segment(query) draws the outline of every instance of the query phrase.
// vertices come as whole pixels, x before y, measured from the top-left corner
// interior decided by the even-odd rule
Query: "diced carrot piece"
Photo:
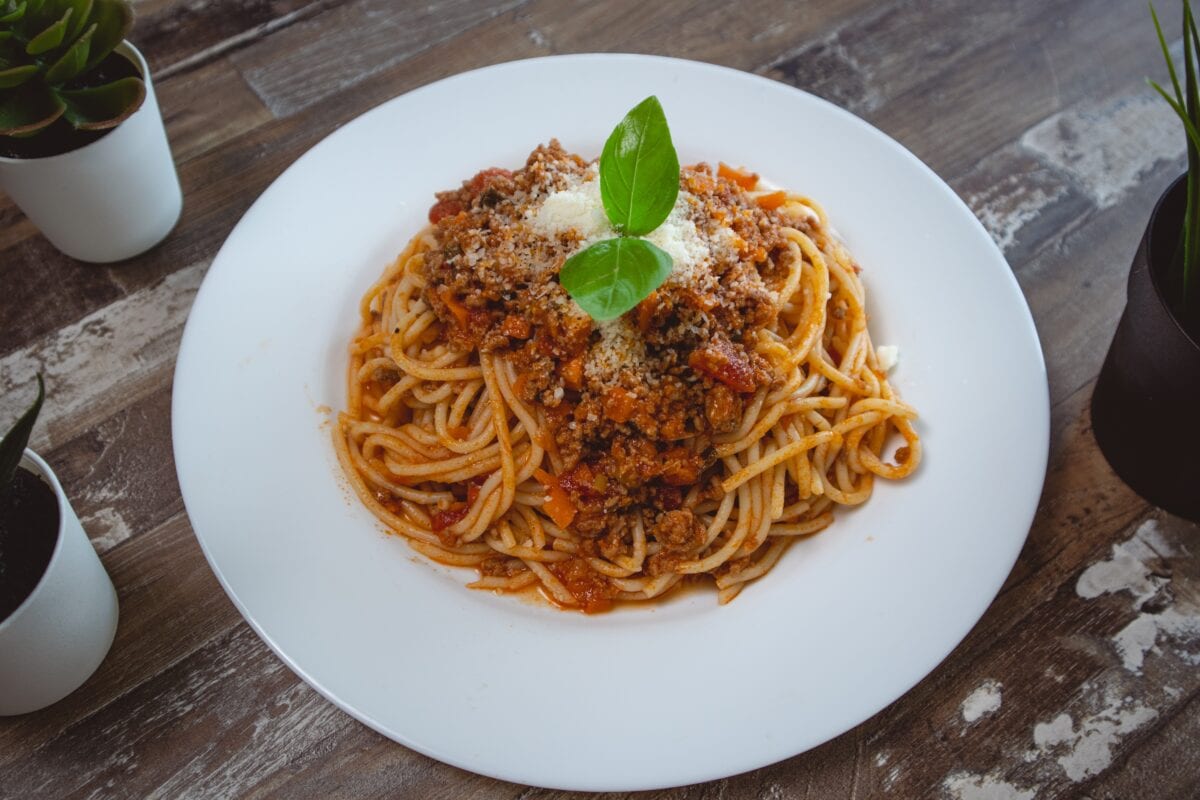
[[[710,311],[717,306],[717,297],[712,293],[707,292],[702,293],[691,287],[684,287],[680,292],[683,300],[686,304],[692,307],[705,312]]]
[[[442,286],[439,291],[439,296],[456,319],[462,328],[468,328],[470,317],[470,311],[461,303],[456,299],[451,291],[448,287]]]
[[[649,331],[651,321],[658,306],[658,294],[656,289],[637,305],[637,323],[639,331],[644,334]]]
[[[592,490],[592,484],[594,477],[591,469],[586,462],[579,462],[575,466],[557,477],[558,484],[568,493],[578,495],[588,493]]]
[[[529,379],[527,373],[519,373],[512,385],[513,394],[521,398]]]
[[[744,189],[751,190],[755,188],[758,182],[758,175],[741,169],[731,167],[723,163],[719,163],[718,176],[732,181]]]
[[[662,454],[663,466],[662,478],[668,484],[674,486],[690,485],[699,479],[702,464],[686,447],[675,447]]]
[[[718,337],[696,349],[689,355],[688,364],[694,371],[705,374],[721,382],[740,393],[747,393],[755,391],[758,385],[753,367],[741,353],[727,340],[722,337]]]
[[[500,327],[500,332],[504,335],[512,338],[521,339],[527,339],[531,332],[531,327],[529,322],[524,318],[514,314],[509,314],[505,318]]]
[[[583,357],[579,356],[567,362],[562,368],[561,373],[564,384],[569,388],[577,390],[582,388],[583,372]]]
[[[577,511],[569,497],[556,478],[543,470],[536,469],[534,475],[546,487],[546,499],[542,507],[544,511],[559,528],[565,529],[571,524]]]
[[[608,419],[618,423],[625,423],[631,418],[636,408],[637,402],[635,396],[623,388],[618,386],[606,391],[603,400],[603,407],[605,415]]]
[[[774,210],[781,206],[787,200],[787,193],[784,191],[777,191],[765,195],[759,196],[756,201],[759,206],[765,210]]]

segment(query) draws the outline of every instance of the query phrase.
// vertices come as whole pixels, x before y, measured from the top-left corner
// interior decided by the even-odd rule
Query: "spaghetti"
[[[615,601],[651,600],[701,575],[714,581],[723,604],[775,565],[792,542],[830,526],[836,506],[861,504],[869,498],[876,478],[899,479],[912,473],[922,457],[914,410],[897,397],[868,333],[860,269],[833,233],[820,204],[800,195],[760,188],[756,176],[723,166],[715,173],[703,165],[683,168],[677,206],[656,236],[675,261],[672,274],[658,290],[619,320],[594,324],[554,280],[565,258],[610,231],[599,207],[596,167],[552,144],[536,149],[521,171],[485,170],[455,191],[439,193],[429,227],[418,234],[361,299],[361,327],[350,345],[347,410],[333,428],[338,457],[358,496],[379,520],[432,560],[480,571],[471,587],[511,592],[536,586],[557,605],[599,612]],[[887,457],[897,433],[904,443]]]

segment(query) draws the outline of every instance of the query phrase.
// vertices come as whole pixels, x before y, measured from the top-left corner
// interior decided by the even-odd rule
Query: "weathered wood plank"
[[[156,252],[113,268],[87,268],[57,256],[8,203],[0,203],[0,419],[17,406],[36,365],[51,370],[52,398],[41,435],[122,592],[122,625],[110,659],[78,694],[42,713],[0,722],[0,794],[19,796],[294,796],[567,797],[472,776],[396,746],[338,712],[290,674],[249,631],[220,591],[183,519],[171,471],[168,413],[174,345],[197,279],[245,207],[298,155],[338,125],[396,94],[456,72],[512,58],[584,50],[659,52],[770,72],[865,114],[949,178],[1005,250],[1031,305],[1045,347],[1054,406],[1050,471],[1033,531],[998,600],[948,661],[902,699],[849,734],[785,763],[707,785],[648,795],[663,798],[933,797],[968,800],[984,797],[1187,797],[1200,778],[1195,749],[1200,628],[1194,528],[1154,514],[1115,477],[1094,446],[1087,409],[1094,378],[1121,307],[1128,263],[1154,198],[1181,165],[1182,139],[1140,78],[1163,73],[1144,7],[1133,4],[1025,0],[979,9],[952,0],[792,4],[526,2],[519,7],[493,6],[459,33],[433,10],[368,3],[144,0],[135,37],[164,77],[159,86],[185,184],[186,211],[179,230]],[[1080,579],[1096,567],[1117,577],[1107,593]],[[375,26],[349,12],[371,6],[386,18]],[[393,42],[378,35],[398,18],[409,26]],[[279,64],[303,65],[317,80],[293,79]],[[345,58],[362,52],[374,59],[356,73]],[[1114,544],[1130,555],[1114,573]],[[1168,31],[1177,29],[1174,6],[1164,9]],[[1141,549],[1158,540],[1162,554]]]
[[[1059,109],[1099,92],[1143,86],[1141,77],[1164,72],[1146,10],[1134,4],[1111,4],[1098,0],[1087,2],[1021,2],[988,6],[985,12],[962,13],[953,1],[885,4],[762,68],[766,74],[831,99],[879,125],[943,175],[954,176]],[[1174,8],[1164,10],[1163,24],[1173,31],[1178,25]],[[937,37],[914,35],[915,31],[937,29]]]
[[[387,0],[357,0],[273,35],[263,45],[231,56],[247,80],[273,114],[281,118],[299,112],[378,74],[414,55],[519,6],[523,0],[484,4],[467,1],[412,8],[407,14],[395,15],[395,5]]]
[[[169,132],[173,156],[177,163],[184,163],[217,147],[245,132],[268,122],[272,116],[229,61],[221,60],[178,75],[164,82],[158,93],[164,120]],[[204,97],[204,105],[196,104],[197,97]]]
[[[4,292],[0,294],[0,354],[6,355],[27,342],[49,335],[71,317],[71,308],[91,308],[114,301],[122,295],[108,268],[84,265],[62,256],[41,235],[22,239],[18,244],[3,251],[2,269]],[[11,238],[18,234],[15,230],[5,234]]]
[[[35,390],[35,373],[43,372],[50,401],[45,405],[31,442],[33,448],[53,447],[75,437],[104,420],[119,409],[168,385],[186,315],[208,264],[201,262],[174,272],[149,288],[122,298],[0,360],[0,418],[14,418]]]
[[[26,761],[37,748],[165,671],[212,639],[244,623],[208,568],[185,515],[178,514],[158,528],[109,551],[102,559],[119,592],[120,618],[116,638],[107,657],[95,674],[75,693],[44,711],[12,718],[0,718],[0,770],[4,771],[3,794],[14,797],[34,797],[45,779],[65,778],[65,774],[45,761],[27,765],[19,778],[13,771],[13,763]],[[103,725],[84,721],[84,728],[101,748],[105,739]],[[56,785],[52,795],[60,796]]]
[[[1049,240],[1061,237],[1064,231],[1083,222],[1093,209],[1093,204],[1084,191],[1075,187],[1069,177],[1058,169],[1045,164],[1019,145],[1009,145],[982,159],[970,170],[951,180],[950,184],[971,208],[1003,251],[1010,264],[1028,270],[1040,246]]]
[[[173,459],[170,425],[171,392],[168,375],[164,375],[167,385],[139,401],[124,404],[120,411],[47,455],[97,551],[103,554],[135,535],[144,534],[182,514],[184,510]]]
[[[187,0],[141,0],[135,4],[135,25],[129,37],[146,56],[153,70],[171,74],[179,70],[180,65],[198,66],[229,51],[231,43],[242,47],[278,29],[280,20],[290,23],[319,12],[331,4],[327,1],[299,0],[211,0],[207,2],[191,2]]]
[[[121,295],[145,288],[180,266],[211,257],[248,205],[288,164],[337,126],[391,97],[447,75],[491,63],[549,53],[547,35],[568,49],[599,49],[607,28],[592,25],[593,20],[559,4],[546,3],[524,9],[519,19],[510,11],[470,30],[470,47],[458,37],[439,43],[355,86],[353,92],[340,92],[324,99],[319,112],[244,130],[261,119],[239,85],[218,64],[192,78],[183,75],[163,82],[164,105],[181,113],[167,132],[187,148],[186,159],[177,156],[185,195],[184,213],[178,227],[158,249],[131,261],[105,268],[90,268],[60,257],[41,237],[28,238],[29,230],[13,234],[18,244],[0,252],[4,262],[46,264],[50,269],[22,269],[14,291],[0,296],[0,318],[5,320],[4,338],[0,338],[0,354],[27,344],[59,325],[75,321]],[[211,98],[205,77],[214,75],[215,89],[229,89],[235,113],[223,119],[207,110],[203,112],[214,127],[206,134],[204,124],[188,121],[198,108],[188,100],[198,86]],[[773,23],[751,24],[727,4],[713,6],[726,9],[718,17],[711,9],[704,17],[706,29],[743,25],[746,32],[778,37],[808,35],[810,27],[798,25],[770,28]],[[79,296],[62,303],[53,291],[61,286],[76,288],[75,272],[85,269],[98,285],[82,285]],[[244,60],[271,43],[268,39],[240,54]],[[528,34],[546,30],[541,36],[512,36],[514,23]],[[812,25],[835,16],[828,11],[812,16]],[[723,40],[717,54],[730,52],[730,45]],[[693,57],[708,58],[708,51],[697,48]],[[324,31],[304,29],[309,37],[319,37]],[[784,13],[777,9],[775,15],[763,14],[766,20],[776,19]],[[658,19],[658,27],[669,27],[665,19]],[[8,319],[14,319],[9,340]],[[210,147],[219,144],[220,153]]]
[[[1200,696],[1193,695],[1189,702],[1177,710],[1174,715],[1142,742],[1141,746],[1127,756],[1124,763],[1097,779],[1087,790],[1088,795],[1095,800],[1122,800],[1146,795],[1148,787],[1153,787],[1154,797],[1158,800],[1194,800],[1197,786],[1197,776],[1194,770],[1178,768],[1194,761],[1196,741],[1200,741]]]
[[[673,3],[640,3],[635,0],[601,3],[575,2],[571,4],[540,0],[523,7],[516,20],[530,40],[550,53],[589,52],[627,52],[659,54],[709,62],[750,71],[780,52],[795,49],[808,39],[875,5],[865,0],[848,0],[836,3],[806,3],[801,7],[783,0],[771,0],[748,5],[723,2]]]
[[[258,780],[257,775],[292,763],[321,758],[320,741],[355,722],[298,681],[243,623],[201,647],[191,656],[99,710],[82,725],[71,727],[44,743],[31,757],[6,768],[6,786],[35,792],[51,774],[58,797],[225,797]],[[64,764],[78,764],[81,768],[62,772]]]

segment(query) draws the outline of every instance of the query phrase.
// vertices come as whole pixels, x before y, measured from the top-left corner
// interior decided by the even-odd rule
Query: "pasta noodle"
[[[802,195],[738,186],[723,167],[718,177],[694,167],[685,171],[690,216],[706,214],[712,242],[729,240],[718,209],[693,200],[705,191],[752,219],[772,246],[762,259],[737,256],[762,277],[765,325],[743,325],[729,362],[755,364],[762,376],[749,392],[715,346],[717,370],[702,359],[673,367],[679,384],[703,395],[710,425],[697,410],[684,431],[643,435],[652,426],[624,413],[630,402],[653,419],[660,411],[653,380],[629,385],[629,363],[621,361],[626,386],[603,393],[602,429],[575,452],[563,451],[584,399],[600,391],[594,370],[573,381],[569,359],[551,377],[524,368],[543,327],[527,316],[511,323],[490,305],[452,298],[440,282],[450,238],[443,216],[416,236],[361,299],[359,329],[350,345],[347,410],[338,417],[333,436],[338,457],[358,497],[382,523],[431,560],[481,571],[471,587],[505,592],[537,587],[556,604],[595,612],[615,601],[651,601],[699,575],[712,578],[721,604],[772,569],[792,542],[831,526],[837,506],[862,504],[870,497],[876,478],[900,479],[913,473],[921,458],[921,443],[913,424],[917,413],[897,396],[869,336],[860,270],[832,230],[820,204]],[[473,212],[487,219],[486,191],[518,198],[525,235],[554,195],[588,183],[587,166],[551,147],[535,151],[528,168],[541,191],[511,189],[509,174],[499,171],[434,207],[454,212],[454,225]],[[648,457],[659,471],[641,485],[619,484],[623,441],[651,440]],[[581,242],[579,229],[535,239],[548,244],[540,256],[557,263]],[[604,325],[592,325],[584,341],[585,371],[598,361]],[[508,330],[499,346],[469,329]],[[723,420],[712,398],[724,398],[738,414]],[[642,352],[670,350],[635,342],[629,359]],[[687,292],[689,284],[683,277],[670,292]],[[903,442],[890,461],[888,451],[898,436]],[[704,349],[698,338],[676,348]],[[550,275],[541,285],[558,290]],[[714,321],[700,338],[721,327]],[[588,503],[603,509],[588,516]]]

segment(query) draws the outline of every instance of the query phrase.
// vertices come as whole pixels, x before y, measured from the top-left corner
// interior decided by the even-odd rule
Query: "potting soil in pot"
[[[0,622],[7,618],[33,591],[47,568],[58,537],[59,519],[58,504],[53,490],[35,474],[18,467],[8,491],[0,500]]]

